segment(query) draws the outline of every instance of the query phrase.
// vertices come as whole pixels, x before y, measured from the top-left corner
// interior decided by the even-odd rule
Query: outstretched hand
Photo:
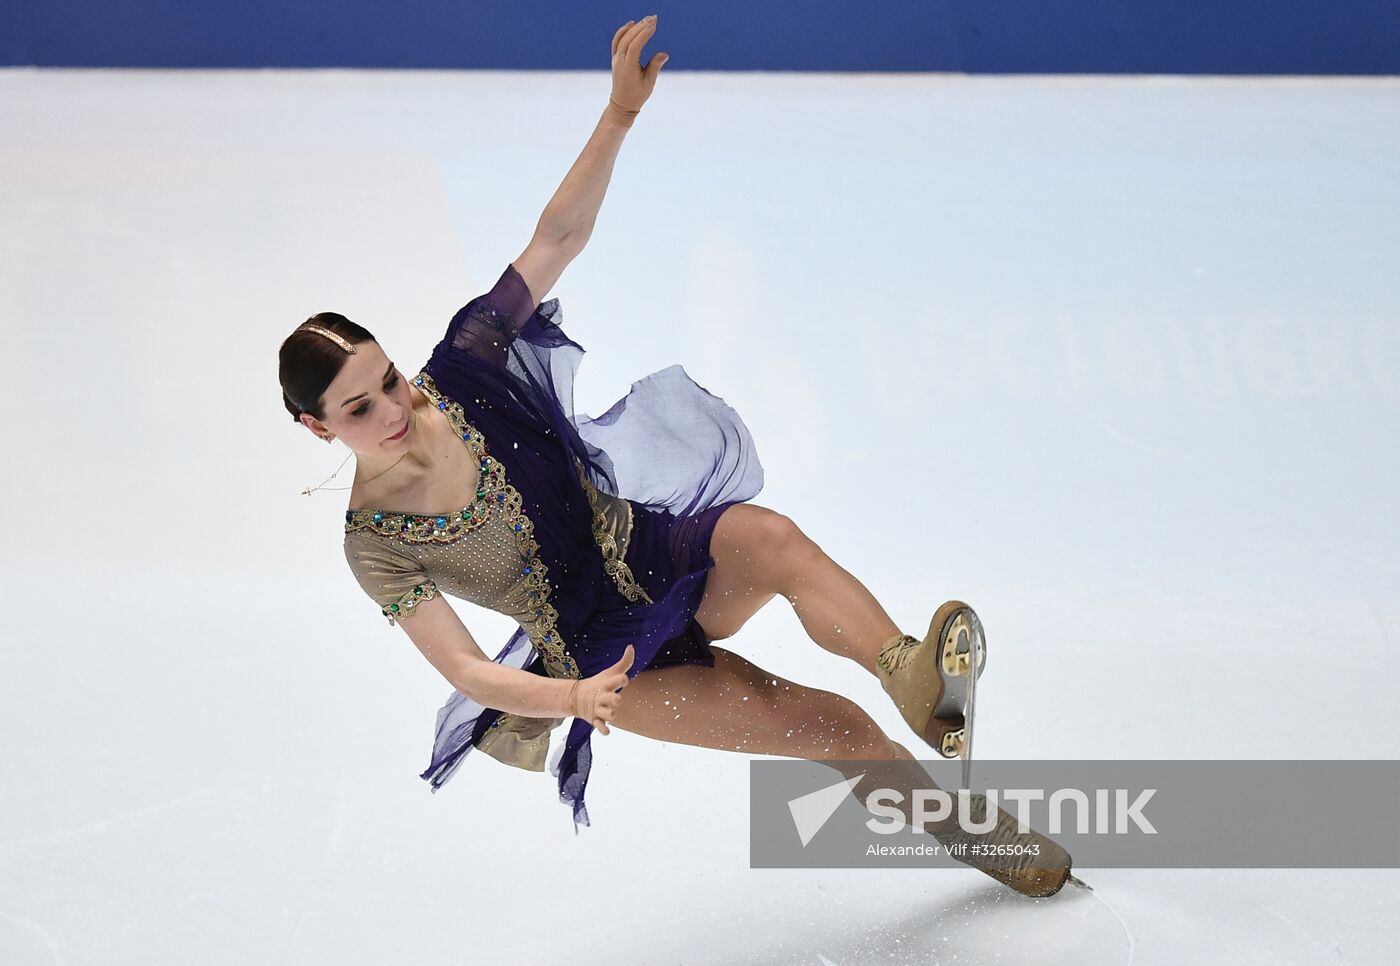
[[[638,111],[650,96],[661,68],[670,57],[664,52],[653,54],[644,68],[640,63],[642,48],[655,32],[657,24],[656,14],[639,21],[628,21],[616,31],[611,43],[612,100],[625,111]]]

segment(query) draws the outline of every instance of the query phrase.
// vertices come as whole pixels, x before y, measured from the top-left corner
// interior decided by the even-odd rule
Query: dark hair
[[[348,353],[334,342],[321,334],[300,327],[284,340],[279,351],[279,379],[282,388],[284,404],[294,420],[298,420],[301,413],[309,413],[319,420],[324,418],[323,395],[345,363]],[[369,331],[340,314],[332,312],[321,312],[305,320],[339,335],[352,344],[376,341]]]

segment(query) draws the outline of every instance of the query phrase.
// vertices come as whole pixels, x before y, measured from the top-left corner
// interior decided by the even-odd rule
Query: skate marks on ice
[[[66,961],[56,940],[46,928],[39,923],[11,913],[0,911],[0,962],[20,964],[53,964],[57,966],[66,966]]]
[[[1125,923],[1097,892],[1067,885],[1057,896],[1032,900],[993,883],[956,896],[949,896],[921,909],[912,908],[904,915],[910,931],[907,937],[895,932],[896,943],[853,951],[851,956],[825,954],[834,966],[851,966],[858,963],[925,964],[979,964],[1033,962],[1040,966],[1126,966],[1132,962],[1135,942]]]
[[[1137,945],[1131,930],[1100,893],[1068,886],[1055,896],[1037,900],[1021,896],[993,882],[983,886],[972,874],[957,877],[968,884],[949,884],[946,892],[925,901],[908,901],[914,878],[903,887],[893,881],[887,887],[890,896],[900,898],[898,911],[869,904],[875,881],[862,886],[862,908],[826,918],[817,914],[801,936],[790,935],[755,941],[743,961],[773,966],[870,966],[887,964],[978,966],[982,964],[1035,963],[1039,966],[1131,966]],[[720,962],[703,957],[680,959],[687,964]]]

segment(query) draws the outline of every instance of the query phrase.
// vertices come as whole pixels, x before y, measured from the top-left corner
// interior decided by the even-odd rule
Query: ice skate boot
[[[877,675],[911,729],[944,758],[963,758],[965,763],[970,761],[976,677],[980,677],[985,665],[986,647],[982,624],[973,609],[961,601],[951,600],[938,607],[923,641],[906,634],[897,635],[883,645],[877,657]]]
[[[966,831],[956,820],[955,814],[937,823],[927,823],[924,828],[947,848],[950,856],[960,862],[981,871],[1022,895],[1039,898],[1055,895],[1069,881],[1090,888],[1071,874],[1072,859],[1064,848],[1035,829],[1019,832],[1017,818],[998,806],[996,825],[988,832],[974,833]],[[985,795],[973,794],[968,797],[971,824],[980,825],[986,817],[988,802]]]

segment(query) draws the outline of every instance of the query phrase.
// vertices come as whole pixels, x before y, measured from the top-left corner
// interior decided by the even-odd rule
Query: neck
[[[389,458],[366,458],[357,454],[355,475],[351,485],[358,486],[380,482],[381,478],[387,483],[403,479],[415,470],[421,472],[430,466],[430,442],[425,431],[429,422],[420,415],[420,408],[416,404],[410,416],[412,423],[409,431],[412,438],[410,448],[405,452]]]

